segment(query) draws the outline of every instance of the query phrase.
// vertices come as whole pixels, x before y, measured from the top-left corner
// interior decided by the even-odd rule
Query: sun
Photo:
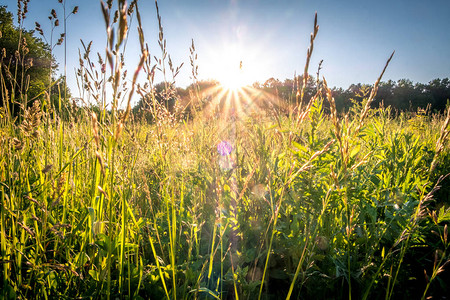
[[[254,58],[253,59],[250,51],[244,47],[237,45],[228,45],[220,49],[216,49],[214,57],[212,60],[213,73],[213,77],[217,79],[222,87],[226,90],[235,91],[250,85],[257,80],[258,74],[257,75],[258,70],[257,66],[253,64]]]
[[[238,67],[235,60],[231,61],[229,66],[224,68],[219,75],[218,79],[222,87],[229,90],[237,90],[241,88],[247,84],[244,75],[243,63],[240,60]]]

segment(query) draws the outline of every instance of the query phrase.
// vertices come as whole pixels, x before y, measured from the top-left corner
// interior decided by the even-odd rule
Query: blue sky
[[[252,81],[263,81],[272,76],[281,80],[293,77],[294,72],[302,73],[309,44],[309,36],[313,28],[314,12],[318,13],[319,32],[317,36],[310,66],[310,73],[315,74],[319,60],[324,60],[321,71],[330,85],[346,88],[352,83],[374,83],[391,53],[395,49],[395,56],[385,74],[384,80],[407,78],[413,81],[426,83],[435,78],[450,77],[450,1],[446,0],[383,0],[373,1],[337,0],[333,1],[291,0],[159,0],[159,4],[168,51],[176,65],[185,62],[176,84],[182,88],[190,84],[189,47],[194,38],[199,60],[199,77],[204,79],[220,77],[227,65],[225,57],[229,51],[237,51],[240,59],[249,72]],[[66,0],[69,12],[75,4],[79,6],[79,13],[68,20],[68,82],[73,94],[78,95],[74,70],[78,64],[78,50],[81,46],[80,38],[86,42],[93,41],[93,50],[104,54],[106,36],[104,23],[100,8],[100,0]],[[157,43],[158,29],[155,6],[153,0],[140,0],[139,5],[144,24],[145,35],[152,55],[160,56]],[[31,0],[25,26],[32,30],[35,21],[40,22],[45,31],[49,33],[47,16],[54,7],[60,16],[61,7],[57,0]],[[135,30],[137,23],[134,19],[131,26],[133,30],[128,46],[126,60],[130,75],[137,64],[139,53]],[[8,5],[9,10],[16,11],[17,0],[2,0],[1,5]],[[62,72],[63,47],[56,47],[55,52]]]

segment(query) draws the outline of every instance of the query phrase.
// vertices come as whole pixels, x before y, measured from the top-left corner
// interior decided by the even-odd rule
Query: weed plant
[[[153,89],[154,75],[158,70],[164,74],[166,100],[174,95],[172,90],[180,67],[174,67],[167,50],[161,18],[157,9],[161,56],[153,62],[146,43],[137,2],[108,1],[101,4],[108,35],[106,54],[96,54],[100,68],[94,69],[89,44],[84,44],[77,76],[87,105],[73,110],[69,121],[62,120],[37,101],[31,107],[21,106],[20,118],[14,119],[7,104],[14,100],[2,93],[4,106],[0,120],[1,278],[1,298],[47,298],[222,299],[384,299],[443,297],[449,292],[449,201],[438,190],[450,168],[448,144],[450,109],[443,115],[415,114],[394,116],[389,107],[370,108],[383,72],[371,91],[360,91],[366,96],[345,115],[337,115],[332,93],[324,80],[316,95],[304,104],[302,91],[295,110],[287,115],[228,115],[206,118],[201,114],[201,91],[197,88],[192,92],[190,120],[183,117],[183,107],[171,111],[166,103],[157,101]],[[133,16],[138,19],[138,31],[142,53],[129,88],[123,59],[129,30],[128,25]],[[152,117],[150,122],[132,117],[130,101],[134,92],[151,95],[145,109]],[[318,28],[316,16],[310,49],[307,53],[306,74]],[[191,63],[194,82],[197,75],[195,47],[191,46]],[[143,86],[136,84],[139,72],[147,79]],[[1,77],[2,91],[7,91],[7,78]],[[96,107],[89,105],[87,99],[95,100]],[[1,68],[9,68],[2,60]]]

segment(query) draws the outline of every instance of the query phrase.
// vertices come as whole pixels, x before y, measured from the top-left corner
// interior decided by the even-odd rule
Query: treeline
[[[373,103],[373,107],[378,107],[382,102],[385,107],[390,106],[395,110],[402,111],[415,111],[419,108],[426,108],[429,104],[432,111],[443,112],[450,97],[450,78],[438,79],[433,80],[426,84],[420,83],[414,83],[408,79],[401,79],[397,81],[389,80],[385,82],[380,82],[377,94]],[[302,75],[292,79],[286,79],[282,82],[277,79],[271,78],[263,83],[254,83],[253,87],[276,95],[285,101],[295,104],[297,92],[301,89],[303,80]],[[332,92],[338,111],[343,112],[347,111],[356,102],[361,102],[363,98],[368,96],[373,85],[357,83],[351,85],[346,89],[333,87]],[[307,102],[322,85],[322,81],[318,81],[312,76],[310,76],[306,85],[304,98]]]
[[[401,79],[397,81],[389,80],[385,82],[380,82],[375,100],[371,104],[375,108],[381,105],[385,107],[390,106],[393,111],[416,111],[420,108],[432,112],[441,113],[445,110],[450,94],[450,78],[435,79],[426,84],[413,82],[407,79]],[[164,89],[168,86],[163,83],[155,85],[153,97],[149,95],[143,95],[133,110],[136,115],[145,116],[149,122],[153,118],[144,112],[151,110],[153,98],[159,103],[166,107],[168,111],[173,112],[177,109],[189,114],[193,108],[193,103],[196,103],[196,110],[202,110],[208,108],[211,103],[222,106],[227,96],[222,90],[219,82],[212,80],[198,82],[185,88],[169,86],[169,92]],[[302,75],[292,79],[279,80],[271,78],[262,83],[256,82],[249,88],[244,89],[247,98],[252,98],[263,109],[275,106],[287,108],[302,104],[299,96],[303,80]],[[361,103],[363,99],[368,97],[373,85],[359,83],[350,85],[347,89],[333,87],[332,92],[338,111],[342,113],[347,112],[355,103]],[[309,101],[322,86],[322,82],[310,75],[304,93],[303,102]]]
[[[385,107],[390,106],[394,109],[400,111],[417,111],[418,108],[425,108],[429,105],[432,112],[444,112],[445,108],[450,97],[450,82],[449,78],[439,79],[439,78],[431,81],[426,84],[420,83],[414,83],[410,80],[406,79],[401,79],[397,81],[390,80],[380,83],[377,94],[373,103],[373,107],[378,107],[382,102]],[[371,86],[365,86],[361,84],[352,84],[347,90],[339,89],[334,89],[333,93],[340,110],[347,110],[353,103],[347,100],[352,98],[357,101],[361,101],[361,90]]]

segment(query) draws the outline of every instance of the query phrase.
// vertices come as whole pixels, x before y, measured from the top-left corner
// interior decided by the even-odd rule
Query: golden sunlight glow
[[[233,60],[230,65],[223,70],[221,72],[218,76],[219,77],[218,79],[220,83],[225,89],[232,90],[236,90],[240,88],[245,85],[243,75],[243,68],[242,61],[239,62],[239,66],[235,67],[236,62]]]
[[[247,53],[243,47],[229,46],[216,52],[216,56],[214,60],[215,77],[220,83],[222,87],[228,90],[237,90],[245,86],[250,85],[257,80],[258,75],[256,70],[258,69],[257,66],[252,65],[251,53]]]
[[[252,88],[252,84],[268,78],[267,70],[271,69],[272,60],[262,46],[257,43],[249,43],[224,41],[209,45],[204,56],[199,58],[204,60],[202,64],[201,72],[206,80],[215,80],[219,82],[219,85],[214,85],[202,91],[203,96],[211,100],[205,107],[203,111],[205,117],[218,117],[228,120],[228,118],[238,118],[243,115],[259,114],[260,110],[270,106],[275,106],[279,104],[274,102],[275,97],[260,90]]]

